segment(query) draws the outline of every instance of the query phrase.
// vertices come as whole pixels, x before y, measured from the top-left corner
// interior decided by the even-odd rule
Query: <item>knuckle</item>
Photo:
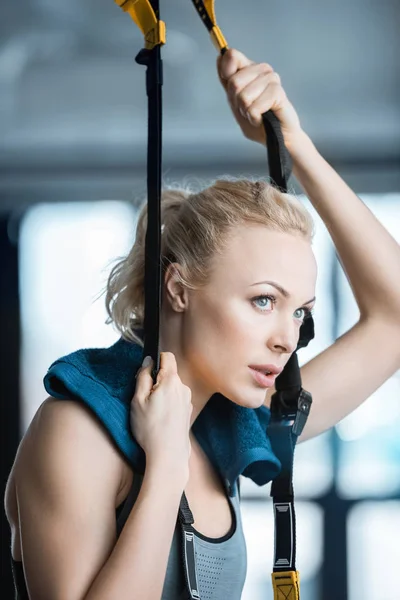
[[[180,379],[177,370],[172,370],[168,371],[165,371],[165,375],[163,376],[167,377],[167,376],[173,380],[178,380]]]
[[[281,83],[281,79],[278,73],[277,72],[273,72],[272,74],[271,72],[271,76],[274,81],[279,84]]]
[[[274,71],[273,67],[269,64],[264,62],[265,63],[261,63],[260,66],[264,72],[269,73]]]
[[[246,113],[250,107],[252,103],[251,100],[248,95],[244,94],[241,94],[239,98],[240,104],[240,106]]]
[[[229,48],[226,53],[227,55],[231,57],[238,58],[239,56],[240,55],[238,50],[234,48]]]
[[[237,95],[240,91],[240,87],[238,79],[233,76],[228,80],[227,87],[228,93]]]
[[[287,100],[287,96],[285,91],[282,86],[280,86],[279,91],[280,100],[282,101],[286,101]]]

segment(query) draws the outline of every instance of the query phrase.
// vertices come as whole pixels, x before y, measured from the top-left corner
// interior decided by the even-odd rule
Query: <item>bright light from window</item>
[[[397,535],[400,531],[400,502],[391,501],[377,503],[371,502],[361,502],[351,510],[348,520],[348,563],[349,585],[349,600],[397,600],[399,596],[398,585],[398,567],[400,560],[400,549]]]
[[[111,261],[127,253],[134,241],[136,221],[136,211],[127,203],[112,201],[83,203],[45,204],[36,205],[29,210],[22,223],[20,235],[20,280],[22,335],[21,367],[22,375],[23,422],[25,430],[39,406],[47,396],[42,383],[43,378],[50,364],[59,357],[83,347],[106,347],[112,344],[119,338],[119,334],[110,326],[104,325],[107,316],[104,304],[104,296],[94,301],[106,284],[107,277],[112,266]]]
[[[361,498],[365,496],[383,496],[400,491],[400,370],[379,388],[357,409],[337,425],[337,432],[342,441],[339,450],[338,492],[344,497],[353,498]],[[376,196],[371,195],[362,199],[393,237],[400,243],[400,196],[392,194]],[[339,315],[339,336],[348,330],[359,320],[359,310],[346,277],[341,268],[339,280],[339,293],[341,309]],[[368,365],[363,366],[368,369]]]

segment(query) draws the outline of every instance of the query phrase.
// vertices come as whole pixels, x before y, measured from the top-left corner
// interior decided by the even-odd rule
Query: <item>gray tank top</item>
[[[243,532],[238,491],[236,482],[236,493],[234,497],[227,496],[231,508],[232,524],[230,531],[222,538],[209,538],[198,532],[195,528],[191,527],[194,535],[198,583],[201,600],[240,600],[246,577],[247,567],[247,553],[245,540]],[[171,546],[161,600],[186,600],[188,594],[186,587],[182,563],[182,529],[177,520]],[[143,479],[141,474],[135,473],[133,483],[127,498],[122,506],[118,508],[117,517],[117,531],[118,537],[139,494]]]

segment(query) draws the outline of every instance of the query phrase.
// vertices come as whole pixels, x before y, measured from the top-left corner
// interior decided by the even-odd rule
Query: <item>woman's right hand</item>
[[[193,408],[191,400],[192,393],[190,388],[182,383],[177,371],[177,364],[174,354],[170,352],[161,352],[160,359],[160,369],[154,387],[151,372],[153,361],[146,367],[142,367],[137,375],[135,393],[131,402],[130,415],[130,424],[133,435],[146,454],[146,461],[160,461],[179,469],[179,464],[187,477],[189,473],[189,459],[191,451],[191,445],[189,436],[191,415]]]

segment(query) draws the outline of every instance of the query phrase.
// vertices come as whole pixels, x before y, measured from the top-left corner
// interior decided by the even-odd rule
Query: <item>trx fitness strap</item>
[[[160,49],[166,40],[165,23],[159,19],[159,0],[114,0],[124,11],[129,13],[144,35],[145,47],[136,57],[136,62],[146,66],[146,89],[148,97],[148,149],[147,164],[148,220],[145,245],[145,283],[144,356],[150,355],[153,360],[152,378],[155,384],[160,366],[159,335],[159,314],[161,303],[161,229],[162,113],[162,65]],[[296,528],[292,479],[295,444],[305,425],[312,403],[311,394],[301,387],[301,378],[296,351],[306,346],[314,336],[314,322],[310,315],[302,325],[296,350],[275,382],[276,391],[271,398],[271,419],[267,432],[274,452],[282,464],[281,473],[272,481],[271,496],[273,500],[275,528],[275,543],[272,579],[275,600],[299,600],[299,574],[296,570]],[[285,147],[279,121],[271,110],[262,115],[264,128],[266,133],[270,184],[287,193],[287,183],[291,175],[292,163],[290,155]],[[179,507],[179,519],[182,531],[182,559],[187,590],[187,599],[201,600],[198,584],[193,532],[188,528],[194,521],[184,492]],[[216,23],[214,0],[191,0],[210,34],[213,44],[222,55],[228,48],[225,38]]]

